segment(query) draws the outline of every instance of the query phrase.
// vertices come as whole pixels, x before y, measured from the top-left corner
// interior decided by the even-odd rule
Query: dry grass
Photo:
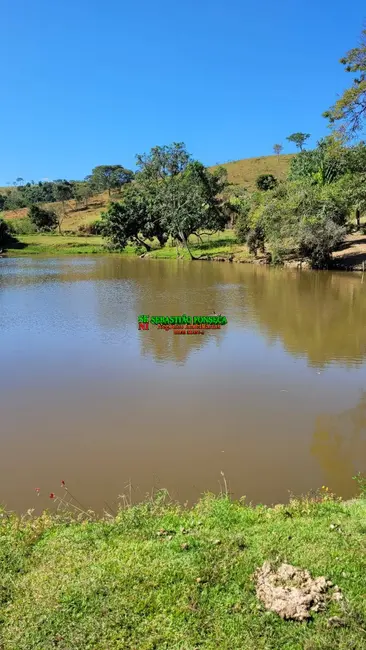
[[[296,154],[283,154],[278,157],[274,155],[270,156],[265,156],[254,158],[250,158],[227,163],[220,165],[228,170],[228,179],[230,183],[241,185],[252,191],[256,189],[255,181],[260,174],[270,173],[279,179],[284,179],[288,171],[291,160]],[[213,171],[217,166],[211,168]]]

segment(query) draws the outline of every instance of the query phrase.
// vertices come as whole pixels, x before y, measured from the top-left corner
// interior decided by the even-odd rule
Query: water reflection
[[[326,485],[339,495],[349,493],[352,488],[352,476],[357,472],[362,470],[366,453],[366,393],[364,393],[356,406],[339,413],[320,414],[317,418],[311,448],[311,452],[317,459],[324,474]]]
[[[196,499],[203,490],[217,489],[220,472],[224,471],[234,495],[270,503],[288,498],[288,490],[298,494],[325,483],[346,496],[352,494],[353,484],[350,478],[357,468],[366,469],[364,432],[365,398],[353,407],[366,382],[365,287],[357,274],[298,273],[238,264],[127,259],[111,257],[0,260],[0,337],[1,359],[0,388],[0,499],[21,510],[31,505],[27,497],[35,484],[51,491],[62,476],[75,486],[75,493],[93,507],[103,507],[103,500],[112,501],[130,478],[143,494],[156,485],[155,477],[179,499]],[[137,320],[139,313],[154,315],[205,314],[214,311],[227,315],[229,325],[201,336],[178,336],[152,327],[148,332],[138,331]]]

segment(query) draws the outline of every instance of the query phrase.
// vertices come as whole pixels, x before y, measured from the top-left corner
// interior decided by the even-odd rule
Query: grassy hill
[[[277,179],[284,179],[288,171],[291,160],[296,154],[284,154],[277,157],[276,155],[244,159],[226,163],[221,166],[227,169],[229,183],[241,185],[251,191],[256,188],[255,181],[260,174],[272,173]],[[218,167],[216,165],[210,169],[213,170]]]
[[[278,157],[274,155],[240,160],[222,164],[221,166],[227,169],[229,183],[241,185],[250,191],[255,189],[255,182],[257,177],[261,174],[270,173],[279,179],[283,179],[286,176],[289,166],[291,160],[295,154],[285,154]],[[92,197],[87,208],[81,207],[73,200],[67,202],[67,214],[62,226],[64,231],[77,231],[80,226],[93,222],[100,217],[100,212],[108,206],[109,198],[107,191],[105,193]],[[28,208],[24,208],[18,210],[8,211],[3,214],[5,218],[11,220],[23,218],[27,215]],[[48,206],[53,209],[57,204],[53,203]],[[214,170],[218,166],[214,166],[209,169]]]

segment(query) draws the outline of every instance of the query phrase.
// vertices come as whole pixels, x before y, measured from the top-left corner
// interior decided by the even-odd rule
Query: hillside
[[[285,178],[291,160],[295,154],[284,154],[277,157],[276,155],[245,159],[231,162],[219,165],[227,169],[229,183],[241,185],[251,191],[255,189],[255,182],[257,177],[261,174],[270,173],[280,179]],[[67,214],[62,226],[64,231],[77,231],[80,226],[90,223],[99,218],[102,210],[106,208],[109,200],[108,192],[90,198],[87,208],[78,206],[75,200],[67,201]],[[18,210],[8,211],[4,213],[4,217],[10,220],[24,218],[27,214],[28,209],[24,208]],[[58,205],[56,202],[48,205],[51,209]],[[218,166],[214,166],[209,169],[214,170]],[[118,198],[118,194],[111,198]]]
[[[288,171],[291,159],[297,154],[283,154],[278,157],[274,155],[251,158],[230,162],[220,165],[226,169],[228,173],[228,182],[235,184],[242,185],[251,191],[255,189],[255,181],[260,174],[270,173],[279,179],[284,179]],[[218,167],[215,166],[210,169],[213,170]]]

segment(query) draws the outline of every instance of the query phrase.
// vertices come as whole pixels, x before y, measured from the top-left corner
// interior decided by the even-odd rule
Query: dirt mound
[[[312,612],[322,611],[329,599],[327,592],[334,585],[323,576],[313,579],[308,571],[284,563],[275,571],[269,562],[265,562],[255,573],[256,589],[257,596],[264,604],[267,610],[277,613],[281,618],[301,621],[309,619]]]

